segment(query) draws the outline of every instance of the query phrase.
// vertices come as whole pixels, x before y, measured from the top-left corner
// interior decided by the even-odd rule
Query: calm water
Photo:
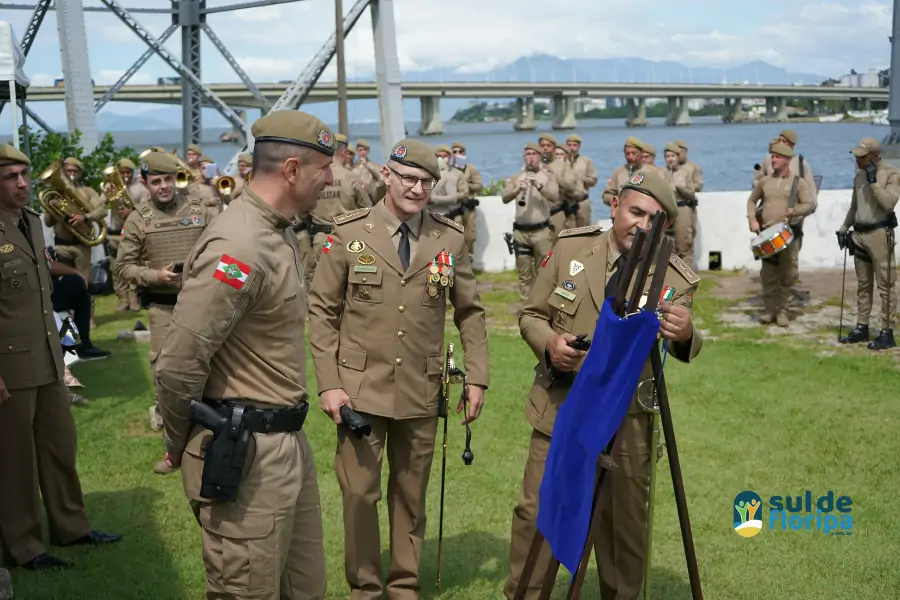
[[[620,119],[582,120],[576,130],[583,140],[581,153],[594,159],[600,181],[591,193],[595,218],[608,218],[608,210],[600,198],[605,181],[616,166],[623,163],[622,146],[627,135],[634,135],[654,145],[658,151],[657,164],[663,164],[662,153],[667,142],[682,139],[690,146],[689,157],[703,167],[704,191],[747,191],[751,189],[753,165],[762,159],[771,139],[785,127],[793,128],[799,136],[798,151],[804,154],[816,175],[823,175],[822,189],[847,189],[851,187],[855,166],[848,150],[862,137],[881,139],[889,132],[889,127],[868,124],[806,123],[777,124],[751,123],[723,125],[719,117],[693,117],[691,126],[684,127],[666,127],[663,119],[650,119],[650,125],[644,128],[628,129]],[[474,123],[470,124],[444,124],[445,135],[425,138],[432,145],[460,141],[466,145],[469,160],[479,168],[486,183],[494,179],[505,178],[519,170],[522,164],[522,148],[527,141],[536,140],[539,132],[514,132],[511,123]],[[154,144],[170,148],[181,146],[181,130],[159,130],[143,132],[114,132],[117,143],[142,149]],[[203,151],[224,167],[239,148],[235,145],[217,142],[221,128],[205,132]],[[373,146],[373,153],[381,163],[378,123],[362,123],[351,126],[351,139],[367,138]],[[538,122],[538,131],[552,131],[549,122]],[[411,122],[406,125],[411,135],[417,130],[418,124]],[[561,141],[570,132],[551,132]]]

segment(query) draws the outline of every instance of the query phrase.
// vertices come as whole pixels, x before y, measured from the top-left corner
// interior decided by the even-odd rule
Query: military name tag
[[[555,292],[558,295],[570,301],[572,301],[576,298],[575,294],[564,289],[560,287],[556,287]]]
[[[353,272],[356,273],[376,273],[378,268],[377,265],[354,265]]]
[[[22,259],[17,259],[10,261],[0,264],[0,268],[6,268],[16,266],[22,263]],[[2,247],[0,247],[0,252],[2,252]]]

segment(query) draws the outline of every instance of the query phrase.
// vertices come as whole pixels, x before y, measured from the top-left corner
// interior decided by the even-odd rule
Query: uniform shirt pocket
[[[571,334],[573,327],[576,313],[582,299],[581,295],[571,295],[575,297],[564,297],[554,291],[547,300],[550,309],[551,323],[554,329],[566,332]]]
[[[348,281],[349,295],[351,300],[369,303],[381,303],[383,300],[383,271],[379,270],[372,272],[359,272],[352,269],[348,276]]]
[[[0,295],[22,292],[35,289],[36,285],[33,270],[27,265],[23,263],[7,266],[0,268]]]
[[[340,346],[338,352],[338,360],[339,372],[343,388],[346,394],[351,398],[358,398],[361,387],[362,380],[365,372],[367,360],[367,356],[366,352],[344,346]]]

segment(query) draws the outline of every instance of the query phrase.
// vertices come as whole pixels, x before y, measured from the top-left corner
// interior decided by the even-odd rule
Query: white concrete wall
[[[746,203],[749,192],[708,192],[699,194],[698,229],[695,241],[695,263],[699,271],[708,269],[710,251],[720,251],[723,270],[740,269],[759,270],[761,263],[753,258],[750,241],[756,236],[749,231],[746,215]],[[820,268],[842,268],[844,255],[838,246],[835,233],[842,224],[850,203],[851,190],[822,190],[818,195],[818,211],[805,220],[803,248],[800,257],[800,266],[805,270]],[[514,256],[509,254],[503,236],[504,232],[512,231],[515,211],[514,203],[504,205],[499,197],[479,198],[475,266],[489,272],[515,269]],[[608,219],[596,222],[606,227],[612,225]]]
[[[754,260],[750,244],[754,236],[749,230],[746,218],[746,201],[750,192],[709,192],[699,194],[698,230],[695,240],[695,263],[699,271],[708,270],[710,251],[720,251],[723,270],[740,269],[759,270],[761,262]],[[844,254],[838,247],[835,233],[842,223],[850,204],[851,190],[821,190],[818,199],[819,207],[816,213],[806,219],[804,226],[805,235],[799,265],[805,270],[820,268],[842,268]],[[495,272],[515,269],[514,256],[510,255],[503,237],[504,232],[511,232],[515,213],[514,202],[504,205],[499,197],[482,197],[477,212],[477,234],[475,266],[487,272]],[[92,257],[96,263],[104,257],[103,246],[93,247]],[[45,227],[45,241],[52,246],[53,232]],[[598,224],[609,227],[610,220],[598,220]]]

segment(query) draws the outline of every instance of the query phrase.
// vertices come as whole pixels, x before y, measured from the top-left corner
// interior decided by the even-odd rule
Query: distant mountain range
[[[707,83],[740,83],[780,85],[802,84],[817,85],[830,78],[826,75],[796,73],[759,61],[724,69],[705,67],[691,67],[672,61],[655,62],[637,58],[593,59],[563,59],[545,54],[538,54],[527,57],[522,57],[507,65],[484,72],[470,72],[463,67],[403,72],[404,82],[434,82],[485,81],[500,82],[523,81],[548,82]],[[176,106],[154,107],[133,116],[124,116],[115,112],[113,104],[98,115],[98,129],[102,131],[133,131],[177,128],[181,127],[181,108]],[[379,114],[377,100],[351,101],[348,108],[351,120],[358,122],[377,121]],[[329,123],[337,123],[337,103],[316,103],[304,108]],[[470,99],[443,99],[441,107],[444,118],[448,119],[459,109],[468,106]],[[228,127],[227,121],[213,109],[204,109],[203,124],[205,128]],[[417,99],[404,101],[405,120],[415,122],[420,118],[420,108]],[[59,130],[65,130],[65,123],[55,111],[53,115],[46,118]],[[372,81],[374,77],[368,76],[354,81]]]

